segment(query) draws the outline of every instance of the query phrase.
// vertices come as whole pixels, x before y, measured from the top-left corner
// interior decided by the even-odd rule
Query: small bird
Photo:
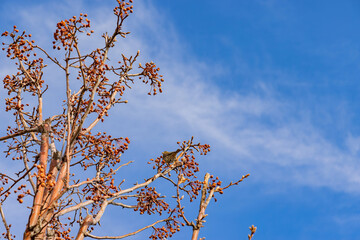
[[[182,150],[178,149],[175,151],[171,152],[165,151],[161,154],[163,154],[163,159],[167,164],[171,164],[172,163],[176,160],[177,154],[177,153],[181,151]]]

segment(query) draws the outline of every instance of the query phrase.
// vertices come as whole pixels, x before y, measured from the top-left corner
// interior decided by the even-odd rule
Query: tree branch
[[[2,204],[0,202],[0,213],[2,220],[3,223],[6,231],[6,238],[9,240],[11,240],[10,228],[6,221],[4,213],[2,208]]]
[[[91,234],[87,232],[86,231],[85,236],[90,237],[96,239],[122,239],[127,237],[132,236],[138,233],[154,226],[159,223],[171,220],[172,219],[171,217],[169,218],[157,221],[152,224],[142,228],[134,232],[120,236],[96,236]]]
[[[23,130],[16,133],[12,134],[2,137],[0,137],[0,141],[3,141],[11,138],[15,138],[15,137],[23,135],[27,133],[35,132],[39,132],[39,128],[38,126],[33,128]]]

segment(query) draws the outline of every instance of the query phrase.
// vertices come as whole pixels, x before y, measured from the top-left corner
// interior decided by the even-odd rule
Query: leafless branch
[[[0,141],[3,141],[11,138],[15,138],[15,137],[23,135],[27,133],[35,132],[39,132],[39,128],[38,126],[33,128],[22,130],[13,134],[8,135],[3,137],[0,137]]]
[[[0,202],[0,213],[2,220],[3,223],[6,231],[6,238],[9,240],[13,239],[12,238],[10,232],[10,228],[6,221],[4,213],[2,208],[2,204]]]
[[[167,218],[167,219],[160,220],[155,222],[152,224],[142,228],[134,232],[127,234],[119,236],[96,236],[89,233],[85,233],[85,237],[86,236],[96,239],[122,239],[127,237],[132,236],[138,233],[154,226],[159,223],[171,220],[171,218]]]

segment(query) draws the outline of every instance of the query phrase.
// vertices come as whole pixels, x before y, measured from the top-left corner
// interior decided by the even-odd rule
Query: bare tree
[[[5,155],[15,161],[20,161],[22,165],[18,172],[8,172],[1,168],[0,179],[2,185],[0,189],[0,213],[5,230],[3,236],[7,239],[13,239],[11,232],[11,224],[6,221],[6,202],[11,194],[16,194],[18,203],[22,204],[25,197],[33,199],[23,237],[27,240],[34,239],[82,239],[86,237],[97,239],[121,239],[131,236],[147,229],[152,229],[149,239],[165,239],[170,237],[184,226],[191,226],[193,231],[192,240],[198,239],[199,231],[205,221],[207,207],[216,194],[222,194],[225,189],[238,184],[250,175],[245,175],[235,182],[222,186],[222,181],[207,173],[202,181],[198,177],[199,168],[195,158],[195,152],[205,156],[210,150],[210,145],[195,143],[193,139],[177,143],[177,151],[165,152],[147,163],[154,170],[154,174],[130,187],[122,187],[123,181],[119,182],[115,177],[118,170],[130,164],[121,162],[121,156],[128,148],[130,141],[127,137],[114,137],[104,132],[91,132],[98,123],[103,122],[110,109],[116,105],[128,103],[123,98],[123,93],[139,80],[150,86],[148,94],[155,95],[162,92],[163,79],[159,72],[159,68],[152,62],[136,65],[139,52],[129,57],[122,55],[120,61],[111,66],[108,54],[120,38],[125,38],[128,33],[123,31],[123,23],[133,11],[132,0],[117,0],[117,5],[113,10],[116,20],[116,26],[111,34],[106,33],[102,35],[104,42],[103,46],[87,53],[81,53],[79,46],[79,34],[91,35],[90,24],[86,13],[57,23],[53,44],[53,48],[65,56],[63,60],[59,60],[33,41],[30,33],[20,32],[15,25],[11,31],[1,33],[5,40],[3,49],[17,67],[17,73],[5,76],[3,82],[9,96],[6,100],[6,111],[13,114],[15,125],[7,127],[7,135],[0,138],[6,145]],[[92,233],[109,205],[132,209],[142,214],[159,215],[159,220],[140,228],[136,231],[119,236],[96,236]],[[45,62],[56,65],[63,73],[66,90],[63,111],[56,115],[44,119],[43,112],[47,87],[43,77],[43,70],[47,66]],[[200,205],[196,219],[192,221],[187,218],[184,211],[184,196],[192,202],[200,195]],[[170,185],[175,193],[172,197],[166,197],[157,192],[152,183],[161,180]],[[35,104],[29,104],[23,99],[36,98]]]

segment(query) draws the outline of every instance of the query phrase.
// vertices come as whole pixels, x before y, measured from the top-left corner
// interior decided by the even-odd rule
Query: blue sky
[[[175,148],[177,140],[184,140],[194,135],[198,141],[211,144],[212,150],[208,157],[200,159],[203,169],[221,177],[226,181],[234,180],[243,174],[250,173],[251,177],[237,187],[231,189],[209,207],[207,221],[200,235],[208,239],[246,239],[249,225],[259,226],[254,239],[308,239],[360,239],[360,158],[360,109],[359,105],[360,49],[360,3],[356,1],[288,1],[266,0],[242,1],[228,0],[220,1],[157,1],[140,1],[135,4],[135,11],[125,26],[132,32],[119,46],[112,56],[117,56],[122,52],[132,54],[141,49],[142,62],[152,60],[157,63],[165,77],[164,94],[148,98],[145,87],[138,83],[127,96],[129,104],[117,108],[101,128],[120,136],[127,136],[133,141],[123,159],[137,162],[123,174],[147,176],[148,172],[144,165],[148,159],[158,155],[165,149]],[[110,31],[114,20],[111,13],[112,1],[40,1],[34,2],[5,0],[0,3],[0,31],[8,30],[14,25],[31,33],[37,42],[50,49],[54,27],[59,20],[87,11],[98,37],[104,31]],[[118,235],[133,225],[129,214],[109,212],[98,235]],[[58,99],[62,85],[61,77],[49,65],[49,81],[54,87],[49,89],[46,110],[51,115],[59,109]],[[2,53],[0,70],[1,77],[9,73],[11,66]],[[9,214],[11,219],[19,219],[23,214],[13,203]],[[84,43],[84,48],[98,46],[100,37]],[[174,236],[174,239],[187,239],[189,231]],[[0,126],[10,123],[10,118],[0,118]],[[18,224],[14,227],[20,236],[24,225]],[[10,163],[2,159],[0,167],[11,167]],[[146,239],[141,236],[129,239]]]

